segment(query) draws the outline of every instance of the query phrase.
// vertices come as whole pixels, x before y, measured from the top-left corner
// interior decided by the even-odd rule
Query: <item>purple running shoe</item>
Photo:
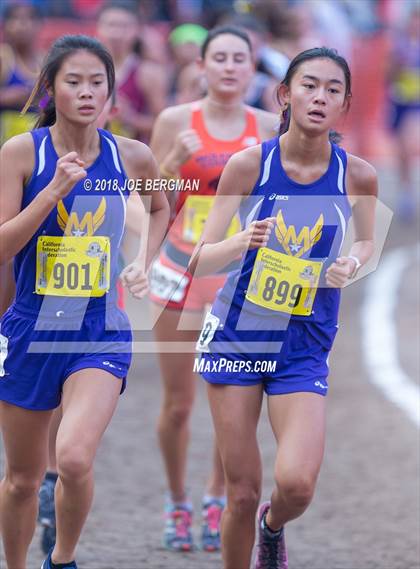
[[[264,502],[260,507],[257,514],[258,528],[258,547],[255,565],[255,569],[288,569],[288,565],[287,554],[284,535],[284,530],[274,533],[269,530],[266,525],[265,518],[270,506],[270,502]]]

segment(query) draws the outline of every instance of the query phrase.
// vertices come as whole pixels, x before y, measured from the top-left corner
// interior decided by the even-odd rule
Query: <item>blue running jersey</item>
[[[122,380],[121,387],[123,391],[131,359],[131,331],[127,315],[117,307],[118,252],[124,229],[128,191],[126,187],[127,177],[123,169],[115,140],[110,133],[99,129],[101,151],[96,160],[87,170],[87,177],[77,183],[70,192],[49,214],[27,244],[15,257],[14,267],[17,286],[15,302],[1,318],[0,400],[28,409],[39,410],[53,409],[60,404],[64,382],[73,374],[84,369],[101,369]],[[33,173],[23,192],[22,210],[50,183],[54,175],[58,158],[53,146],[49,127],[32,131],[35,149],[35,165]]]
[[[266,248],[250,250],[245,254],[241,268],[228,274],[225,285],[219,292],[212,312],[234,329],[239,324],[239,329],[253,330],[256,318],[267,320],[269,329],[286,329],[289,319],[309,321],[331,329],[336,328],[340,296],[340,290],[327,287],[325,280],[326,270],[340,254],[351,212],[345,189],[345,178],[347,162],[346,152],[331,142],[331,157],[327,171],[316,181],[310,184],[300,184],[289,178],[282,166],[279,137],[262,143],[261,169],[258,181],[251,193],[242,203],[239,211],[242,227],[247,227],[252,221],[272,217],[277,219]],[[229,318],[229,307],[235,307],[235,315],[240,308],[240,321],[232,322],[232,310]]]
[[[48,313],[63,312],[67,314],[75,312],[105,309],[105,304],[115,305],[117,300],[116,282],[119,274],[118,251],[123,236],[126,213],[126,200],[129,194],[126,184],[127,177],[122,165],[115,140],[109,132],[98,129],[101,150],[95,162],[87,168],[87,177],[77,183],[71,191],[49,214],[23,249],[16,255],[14,264],[15,278],[17,284],[15,305],[28,314],[35,316],[41,311]],[[53,145],[49,127],[32,130],[35,149],[35,165],[33,173],[23,192],[22,210],[51,182],[55,172],[58,157]]]

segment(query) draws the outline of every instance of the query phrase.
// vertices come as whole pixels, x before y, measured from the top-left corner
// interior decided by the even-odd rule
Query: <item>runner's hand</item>
[[[44,190],[52,194],[57,202],[67,196],[77,182],[86,177],[87,173],[84,167],[84,162],[78,158],[78,153],[73,151],[60,158],[57,162],[54,177]]]
[[[242,242],[244,252],[253,249],[266,246],[268,242],[272,230],[276,222],[276,217],[269,217],[262,220],[253,222],[243,231],[237,234]]]
[[[149,291],[149,287],[148,276],[138,262],[133,262],[123,269],[120,275],[121,282],[130,292],[135,298],[140,299],[147,295]]]
[[[354,260],[347,257],[338,257],[335,262],[330,265],[326,272],[326,281],[329,286],[336,288],[341,288],[348,283],[348,280],[353,273],[355,269],[356,263]]]
[[[196,152],[202,148],[202,142],[196,131],[193,129],[188,129],[179,133],[176,137],[174,147],[168,160],[168,162],[179,167],[183,164]]]

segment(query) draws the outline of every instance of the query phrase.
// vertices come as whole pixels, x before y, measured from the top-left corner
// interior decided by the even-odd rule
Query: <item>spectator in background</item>
[[[344,3],[331,0],[296,0],[292,3],[285,0],[255,0],[254,14],[266,25],[270,35],[269,44],[263,51],[261,57],[267,60],[267,65],[271,65],[273,74],[280,82],[285,74],[290,59],[303,50],[323,45],[335,48],[348,60],[351,55],[352,28],[348,12]],[[289,59],[282,62],[280,69],[276,72],[278,65],[274,55],[276,51]]]
[[[255,60],[256,71],[246,94],[245,103],[251,106],[272,112],[278,112],[278,105],[275,99],[274,92],[276,85],[276,80],[282,79],[287,68],[289,60],[278,52],[271,53],[273,65],[269,69],[275,68],[276,72],[274,76],[267,68],[260,55],[266,47],[266,28],[257,18],[247,14],[240,14],[230,11],[225,13],[215,22],[219,25],[229,25],[241,28],[247,33],[251,41]],[[172,90],[173,94],[172,99],[176,104],[191,102],[205,96],[207,89],[205,79],[197,63],[199,56],[199,47],[203,42],[207,33],[202,27],[195,24],[183,24],[172,31],[169,38],[178,71],[175,75]]]
[[[200,57],[200,49],[207,35],[207,30],[203,27],[196,24],[188,23],[176,27],[170,34],[168,39],[173,63],[171,84],[169,90],[169,100],[170,104],[179,104],[193,101],[202,97],[206,91],[206,84],[204,78],[197,65],[197,61]]]
[[[279,108],[275,95],[278,80],[282,80],[287,70],[289,59],[279,52],[272,52],[271,55],[276,71],[274,75],[271,71],[273,66],[267,66],[264,57],[265,50],[268,48],[267,41],[267,27],[259,20],[255,17],[249,14],[239,14],[237,15],[230,15],[222,19],[221,24],[232,25],[244,29],[251,40],[255,62],[256,71],[246,94],[245,103],[256,108],[264,109],[270,112],[277,113]]]
[[[269,68],[271,73],[280,80],[282,80],[287,69],[289,60],[301,51],[303,31],[300,15],[296,7],[289,7],[287,0],[278,0],[275,3],[270,0],[257,0],[253,9],[253,13],[266,27],[268,31],[268,45],[264,47],[261,53],[261,57]],[[281,61],[279,57],[287,58]]]
[[[110,125],[112,132],[144,141],[148,141],[156,115],[165,107],[167,92],[167,83],[164,70],[157,64],[144,59],[140,54],[139,37],[139,18],[136,4],[132,2],[109,2],[104,5],[99,14],[97,26],[97,33],[100,40],[110,52],[115,64],[117,84],[117,104],[119,111],[117,116]]]
[[[3,142],[11,137],[31,129],[35,121],[34,113],[27,113],[24,117],[19,114],[31,92],[40,67],[41,55],[37,50],[36,43],[40,22],[37,10],[28,3],[19,2],[7,5],[3,13],[3,22],[4,42],[0,46],[0,142]]]
[[[295,13],[300,21],[301,33],[301,47],[305,49],[310,49],[317,45],[324,45],[337,49],[346,60],[350,62],[352,53],[352,39],[353,31],[349,12],[344,2],[337,2],[334,0],[312,0],[308,2],[304,0],[300,0],[296,5]],[[358,0],[357,2],[361,7],[365,4],[364,0]]]
[[[388,77],[389,108],[390,112],[390,127],[394,135],[400,191],[397,204],[397,212],[402,220],[409,221],[415,217],[416,199],[410,164],[414,153],[419,154],[420,143],[419,139],[420,121],[420,7],[418,3],[407,17],[405,25],[400,29],[395,31],[389,60]]]
[[[84,19],[88,18],[90,19],[96,17],[103,4],[103,0],[89,0],[87,3],[86,0],[72,0],[69,2],[59,2],[59,4],[71,4],[72,9],[73,13],[76,17]]]

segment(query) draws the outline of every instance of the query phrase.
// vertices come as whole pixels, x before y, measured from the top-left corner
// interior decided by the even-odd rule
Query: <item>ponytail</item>
[[[56,114],[55,103],[53,98],[49,98],[45,105],[39,104],[40,109],[39,116],[36,123],[34,128],[39,128],[47,126],[52,126],[56,121]]]

